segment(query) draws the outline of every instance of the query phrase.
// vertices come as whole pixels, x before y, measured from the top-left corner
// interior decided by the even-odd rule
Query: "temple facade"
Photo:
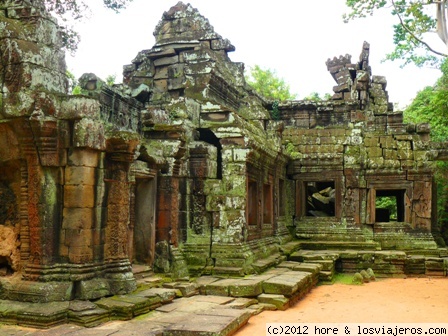
[[[109,87],[92,72],[80,77],[81,95],[69,95],[59,27],[37,0],[7,0],[0,3],[0,217],[0,298],[38,302],[93,299],[133,291],[136,285],[131,265],[145,265],[157,272],[169,273],[174,277],[198,276],[204,274],[242,275],[257,272],[257,261],[265,259],[282,260],[282,246],[296,239],[308,248],[361,248],[379,250],[438,250],[432,234],[436,224],[436,191],[433,180],[435,161],[447,159],[445,145],[431,142],[428,124],[404,124],[402,112],[394,112],[387,94],[385,77],[373,75],[369,63],[369,45],[365,42],[357,62],[347,55],[327,60],[326,66],[335,80],[334,95],[329,101],[296,101],[274,102],[261,97],[244,80],[244,64],[232,62],[228,55],[236,48],[226,39],[217,34],[206,18],[190,5],[180,2],[164,13],[154,32],[155,46],[139,53],[123,70],[123,83]],[[379,205],[383,198],[395,205],[393,211]]]

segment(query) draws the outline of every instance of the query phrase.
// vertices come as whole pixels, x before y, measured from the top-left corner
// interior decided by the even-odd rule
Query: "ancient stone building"
[[[294,101],[275,103],[258,96],[244,81],[244,64],[232,62],[228,56],[235,46],[215,32],[210,23],[195,9],[181,2],[164,13],[154,33],[157,43],[150,49],[141,51],[124,70],[123,84],[110,87],[92,73],[81,76],[82,95],[68,95],[64,54],[60,51],[61,39],[57,24],[35,0],[6,0],[0,6],[0,129],[0,298],[34,301],[57,301],[94,298],[131,291],[136,287],[131,265],[145,265],[158,272],[170,273],[175,277],[205,274],[242,275],[258,271],[259,261],[281,259],[281,246],[293,239],[301,239],[309,248],[338,247],[385,249],[437,249],[431,231],[436,219],[434,210],[433,161],[447,157],[443,146],[431,143],[428,125],[405,125],[401,112],[394,112],[387,98],[385,78],[372,75],[368,62],[369,46],[365,44],[358,62],[346,56],[327,61],[327,67],[337,83],[332,99],[324,102]],[[395,201],[396,215],[376,205],[383,196]]]
[[[64,53],[60,51],[61,37],[57,24],[36,1],[3,1],[0,7],[0,69],[1,77],[0,116],[0,169],[2,222],[0,226],[0,266],[2,270],[1,295],[11,299],[41,301],[99,297],[113,293],[128,292],[136,287],[128,254],[128,225],[131,205],[130,188],[131,165],[135,160],[140,138],[138,132],[141,103],[131,98],[126,98],[107,88],[100,89],[101,83],[91,76],[85,86],[93,91],[91,96],[67,96],[67,83]]]
[[[384,249],[432,249],[437,248],[430,231],[436,220],[434,201],[433,168],[434,161],[441,154],[430,141],[428,124],[404,124],[402,112],[393,112],[393,105],[388,100],[386,77],[373,75],[369,63],[369,45],[365,42],[359,59],[353,63],[349,55],[327,60],[327,67],[337,84],[333,89],[335,93],[330,101],[314,103],[303,101],[281,104],[281,118],[285,124],[283,142],[292,159],[288,168],[288,174],[296,183],[295,229],[298,238],[326,241],[336,241],[369,242]],[[377,200],[383,197],[392,198],[397,211],[392,218],[387,209],[379,207]],[[334,195],[326,195],[323,191],[328,189]]]

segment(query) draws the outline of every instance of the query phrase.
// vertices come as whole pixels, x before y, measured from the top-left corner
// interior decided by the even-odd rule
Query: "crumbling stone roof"
[[[227,52],[235,51],[235,47],[227,39],[223,39],[220,35],[215,32],[213,26],[211,26],[208,20],[200,14],[196,8],[194,8],[189,4],[184,4],[183,2],[179,2],[169,10],[163,14],[162,19],[158,24],[154,32],[154,35],[156,39],[156,46],[167,44],[167,43],[191,41],[195,40],[200,41],[209,41],[213,50],[224,50]]]

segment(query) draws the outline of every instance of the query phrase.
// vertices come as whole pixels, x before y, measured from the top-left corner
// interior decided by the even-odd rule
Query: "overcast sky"
[[[370,42],[370,62],[374,75],[383,75],[387,77],[390,101],[405,105],[424,87],[433,84],[440,74],[439,70],[429,69],[419,69],[409,65],[401,70],[399,62],[381,62],[385,54],[393,50],[392,37],[393,18],[385,11],[373,17],[358,20],[345,24],[342,19],[342,14],[347,11],[344,0],[278,0],[274,1],[246,0],[190,0],[191,5],[207,18],[218,34],[229,39],[236,48],[235,52],[228,54],[233,61],[246,63],[246,67],[257,64],[265,68],[271,68],[289,84],[292,92],[303,98],[312,92],[332,93],[332,88],[335,84],[325,65],[326,60],[335,56],[350,54],[353,61],[357,61],[364,41]],[[92,11],[92,18],[76,25],[76,29],[80,32],[82,40],[74,58],[67,54],[67,63],[69,70],[79,77],[86,72],[92,72],[102,78],[114,74],[118,77],[116,82],[121,82],[123,65],[129,64],[140,50],[151,48],[155,42],[153,32],[164,11],[176,4],[177,0],[134,0],[125,11],[119,14],[104,9],[99,5],[100,1],[89,1]]]

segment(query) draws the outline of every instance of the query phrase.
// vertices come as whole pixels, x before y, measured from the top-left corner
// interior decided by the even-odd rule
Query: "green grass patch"
[[[363,285],[361,284],[354,284],[353,281],[353,274],[339,273],[335,273],[333,277],[333,282],[338,284],[353,285]]]

